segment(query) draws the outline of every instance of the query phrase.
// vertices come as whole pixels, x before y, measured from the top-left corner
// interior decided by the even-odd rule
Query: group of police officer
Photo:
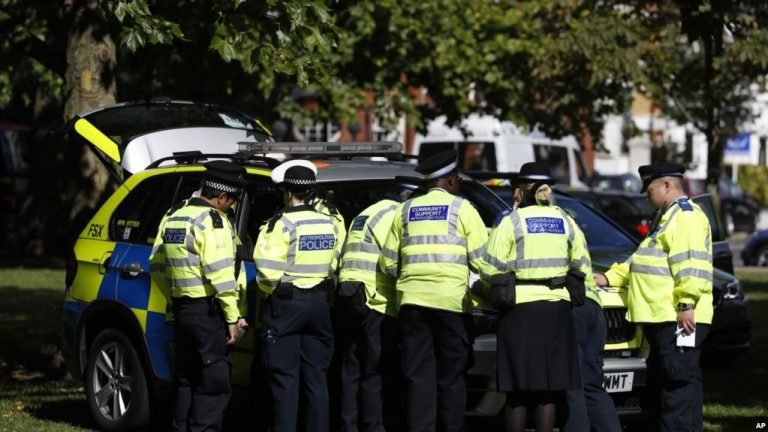
[[[508,430],[525,430],[527,413],[533,411],[537,430],[553,430],[556,406],[565,408],[563,431],[620,430],[614,406],[602,387],[602,356],[606,327],[597,286],[629,286],[627,319],[644,324],[652,350],[648,371],[660,370],[661,430],[701,430],[702,388],[697,356],[712,316],[711,235],[706,217],[681,191],[682,165],[658,164],[641,167],[640,173],[650,201],[658,210],[649,234],[632,257],[603,274],[593,273],[585,237],[572,217],[555,205],[550,186],[554,183],[545,164],[524,164],[519,175],[516,210],[500,215],[489,235],[474,205],[459,196],[460,182],[456,151],[446,151],[421,161],[415,170],[424,178],[399,182],[407,192],[375,202],[352,220],[348,232],[338,211],[314,195],[317,168],[306,159],[282,163],[271,174],[283,201],[284,209],[262,226],[253,253],[262,300],[259,311],[261,360],[267,372],[274,408],[273,431],[328,430],[331,423],[327,379],[335,344],[342,350],[340,428],[345,431],[463,431],[466,400],[465,374],[472,362],[472,296],[489,302],[501,312],[498,334],[498,390],[508,393],[504,418]],[[238,240],[227,215],[245,185],[245,170],[232,162],[207,162],[207,173],[196,196],[173,207],[161,223],[151,259],[152,276],[171,304],[176,332],[176,399],[173,430],[219,430],[230,393],[230,347],[247,326],[244,299],[245,277],[235,253]],[[334,300],[343,324],[333,329],[331,307]],[[468,290],[470,271],[480,274],[481,280]],[[693,333],[693,345],[677,341]]]

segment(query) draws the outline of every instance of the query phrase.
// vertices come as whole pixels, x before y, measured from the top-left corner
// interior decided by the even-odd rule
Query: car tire
[[[735,226],[734,219],[731,213],[726,211],[723,215],[723,225],[725,228],[727,235],[732,235],[735,231]]]
[[[90,412],[101,429],[107,431],[126,431],[146,426],[150,419],[149,393],[143,365],[132,343],[121,331],[114,329],[107,329],[100,332],[93,341],[89,350],[85,378],[86,396]]]
[[[763,245],[765,246],[760,247],[756,253],[753,260],[752,259],[752,264],[759,267],[764,267],[768,266],[768,245]]]

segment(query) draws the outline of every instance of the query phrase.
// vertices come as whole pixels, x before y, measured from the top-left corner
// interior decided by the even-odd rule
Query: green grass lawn
[[[704,406],[705,430],[726,432],[735,431],[755,431],[756,422],[768,422],[768,270],[754,268],[739,268],[736,273],[749,300],[749,311],[752,327],[751,349],[748,354],[737,358],[730,365],[723,367],[704,367]]]
[[[41,269],[0,269],[0,432],[13,431],[78,431],[95,429],[95,424],[88,415],[82,383],[74,381],[59,381],[50,378],[60,373],[51,369],[51,360],[56,351],[61,325],[60,309],[64,294],[64,271]]]
[[[81,382],[54,380],[57,371],[51,371],[51,359],[56,350],[61,324],[60,306],[63,299],[64,271],[39,269],[0,269],[0,432],[13,431],[78,431],[95,429],[95,423],[91,420],[85,402],[84,391]],[[728,367],[708,367],[704,369],[705,401],[704,411],[706,431],[755,431],[755,422],[768,420],[768,271],[745,269],[736,272],[750,300],[750,315],[753,323],[752,350],[748,355],[737,358]]]

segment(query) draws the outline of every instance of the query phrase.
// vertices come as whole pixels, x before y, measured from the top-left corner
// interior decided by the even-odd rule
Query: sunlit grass
[[[52,354],[56,349],[61,323],[60,307],[63,297],[64,271],[43,269],[0,269],[0,432],[21,431],[73,431],[90,430],[96,426],[88,413],[82,383],[55,381],[46,376]],[[732,365],[723,367],[708,367],[704,369],[705,401],[704,409],[705,430],[715,432],[754,430],[757,422],[768,420],[768,322],[768,270],[740,269],[737,274],[749,299],[749,310],[753,325],[752,346],[750,353],[735,359]]]
[[[768,421],[768,330],[768,272],[764,269],[744,268],[738,270],[736,275],[741,282],[742,287],[749,299],[749,312],[752,323],[751,349],[749,353],[735,359],[731,365],[720,367],[708,367],[704,369],[705,402],[704,407],[705,430],[715,432],[725,432],[747,430],[755,430],[756,423]]]

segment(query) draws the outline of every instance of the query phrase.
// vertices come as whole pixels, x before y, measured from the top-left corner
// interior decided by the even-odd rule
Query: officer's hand
[[[228,324],[228,332],[227,345],[232,345],[237,341],[238,329],[238,325],[239,324],[236,323],[232,324]]]
[[[684,334],[689,335],[695,331],[694,309],[690,309],[685,311],[679,311],[677,317],[678,327],[683,329]]]
[[[481,280],[477,279],[472,285],[470,289],[470,292],[474,295],[481,298],[485,298],[485,295],[484,286]]]
[[[247,330],[249,326],[246,320],[247,319],[240,317],[237,322],[237,326],[238,330]]]
[[[600,273],[593,273],[594,280],[597,286],[603,287],[604,286],[608,286],[608,281],[604,274]]]

